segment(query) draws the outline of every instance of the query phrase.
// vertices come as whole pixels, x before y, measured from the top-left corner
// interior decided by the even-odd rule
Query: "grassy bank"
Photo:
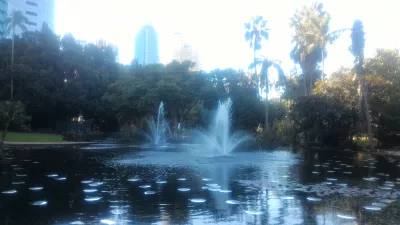
[[[5,141],[10,142],[61,142],[63,141],[63,137],[62,135],[54,134],[33,133],[27,133],[13,132],[9,132],[6,137]]]

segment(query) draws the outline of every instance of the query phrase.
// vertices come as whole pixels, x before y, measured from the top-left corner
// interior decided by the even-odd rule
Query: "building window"
[[[37,8],[38,4],[37,3],[29,1],[26,1],[26,2],[27,5],[36,6]]]
[[[37,23],[29,21],[27,21],[26,24],[34,26],[37,26]]]
[[[32,16],[37,16],[38,14],[34,12],[28,11],[25,12],[25,13]]]

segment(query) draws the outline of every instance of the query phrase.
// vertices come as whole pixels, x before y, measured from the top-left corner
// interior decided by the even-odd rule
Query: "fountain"
[[[170,129],[167,122],[164,117],[164,106],[163,102],[161,102],[158,108],[157,117],[157,121],[156,119],[155,121],[153,116],[148,122],[148,129],[149,129],[148,133],[144,132],[144,136],[149,140],[152,145],[157,146],[161,146],[165,144],[168,139],[171,135]]]
[[[219,153],[221,155],[226,156],[230,154],[232,150],[234,150],[239,144],[248,139],[249,138],[241,133],[237,132],[230,134],[231,118],[230,114],[231,104],[232,104],[230,99],[229,99],[223,103],[220,103],[217,112],[215,116],[214,122],[209,132],[204,133],[199,131],[200,137],[201,135],[203,145],[201,146],[209,150]]]

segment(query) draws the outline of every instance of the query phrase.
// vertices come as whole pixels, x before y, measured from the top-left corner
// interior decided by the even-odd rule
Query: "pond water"
[[[223,157],[209,157],[191,153],[191,145],[168,146],[159,149],[137,146],[122,146],[107,144],[79,148],[75,147],[37,150],[4,150],[0,162],[0,221],[4,224],[190,224],[370,224],[400,224],[400,189],[399,162],[376,159],[366,154],[348,152],[344,153],[326,152],[306,161],[289,151],[255,152],[239,152]]]

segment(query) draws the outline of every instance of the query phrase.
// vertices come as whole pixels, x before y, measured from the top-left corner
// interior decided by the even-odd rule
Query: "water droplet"
[[[140,185],[139,188],[146,189],[146,188],[150,188],[152,186],[150,185]]]
[[[144,194],[147,195],[153,195],[157,192],[153,191],[145,191]]]
[[[15,194],[18,192],[14,189],[12,189],[10,190],[3,191],[0,193],[5,194]]]
[[[183,192],[191,191],[190,190],[190,188],[178,188],[178,191]]]
[[[353,220],[357,218],[354,216],[347,215],[337,214],[337,217],[344,219]]]
[[[88,197],[84,199],[85,201],[90,202],[98,201],[102,198],[100,197]]]
[[[206,202],[206,199],[196,198],[194,198],[189,200],[192,202],[195,203],[202,203]]]
[[[84,189],[83,192],[88,193],[92,193],[97,192],[97,189]]]
[[[47,205],[47,201],[36,201],[29,203],[34,206],[43,206]]]
[[[104,219],[99,222],[101,223],[109,225],[113,225],[117,223],[116,222],[112,220],[106,219]]]
[[[29,190],[34,191],[38,191],[43,190],[43,187],[37,186],[33,187],[30,187]]]
[[[227,200],[226,203],[235,205],[240,204],[241,204],[241,202],[236,200]]]
[[[307,200],[312,202],[321,201],[322,199],[314,197],[307,197]]]
[[[263,213],[259,211],[245,211],[245,213],[252,215],[260,215]]]

